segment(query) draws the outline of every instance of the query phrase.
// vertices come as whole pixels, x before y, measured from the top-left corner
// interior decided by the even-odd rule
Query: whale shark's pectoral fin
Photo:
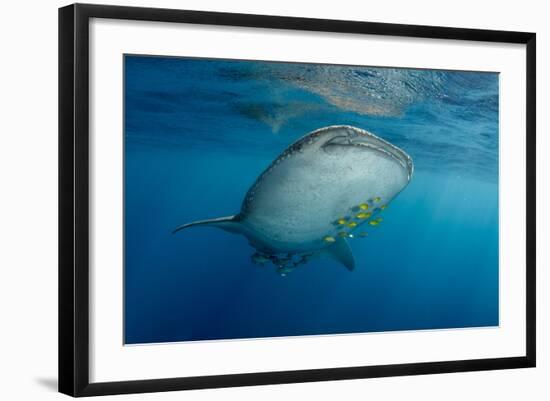
[[[195,221],[190,223],[184,224],[179,226],[172,231],[173,234],[179,231],[190,227],[197,226],[210,226],[215,227],[234,233],[243,233],[243,228],[237,216],[226,216],[228,217],[223,217],[212,219]]]
[[[353,271],[355,267],[355,261],[350,246],[344,238],[338,238],[335,243],[324,250],[323,253],[327,256],[340,263],[346,267],[349,271]]]

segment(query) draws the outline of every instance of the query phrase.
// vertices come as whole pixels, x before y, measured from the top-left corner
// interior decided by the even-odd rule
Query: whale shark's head
[[[411,157],[401,149],[367,131],[351,126],[341,125],[326,127],[315,131],[302,138],[291,146],[288,150],[295,151],[297,150],[303,153],[317,153],[322,152],[328,157],[333,157],[344,158],[354,154],[354,158],[370,159],[383,158],[392,160],[403,168],[407,172],[408,182],[412,177],[414,167]]]

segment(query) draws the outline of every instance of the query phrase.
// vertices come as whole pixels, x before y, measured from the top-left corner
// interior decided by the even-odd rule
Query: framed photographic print
[[[535,33],[528,33],[176,10],[77,4],[59,9],[59,391],[74,396],[82,396],[531,367],[535,362]]]

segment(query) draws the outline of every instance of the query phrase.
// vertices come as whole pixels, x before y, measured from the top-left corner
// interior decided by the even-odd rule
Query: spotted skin
[[[312,255],[325,253],[351,269],[354,263],[349,246],[343,244],[353,231],[368,221],[370,225],[377,225],[381,222],[375,219],[382,206],[386,206],[408,185],[413,173],[413,160],[402,150],[382,139],[364,130],[350,126],[330,126],[312,132],[293,143],[286,149],[261,173],[244,198],[240,212],[234,216],[185,224],[176,230],[198,225],[212,225],[245,236],[254,248],[263,255],[271,256],[282,255]],[[364,213],[361,218],[356,218],[358,212]],[[329,237],[334,238],[334,242],[325,240]]]

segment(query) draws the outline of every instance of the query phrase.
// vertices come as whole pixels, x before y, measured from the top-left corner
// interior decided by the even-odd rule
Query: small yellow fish
[[[350,222],[346,225],[351,228],[353,228],[357,226],[357,223],[353,221]]]
[[[387,207],[387,205],[381,205],[380,208],[381,210],[385,210]]]
[[[358,234],[359,236],[363,238],[368,236],[368,233],[366,232],[362,232]]]
[[[379,217],[375,220],[379,223],[383,221],[383,218],[381,217]]]
[[[365,203],[363,203],[359,205],[359,209],[363,210],[367,210],[369,209],[369,205]]]
[[[380,223],[376,220],[372,220],[374,221],[370,221],[369,224],[372,226],[376,226]]]
[[[380,202],[381,200],[381,198],[379,197],[375,197],[374,200],[376,202]]]
[[[330,236],[326,235],[328,236],[323,237],[323,240],[328,243],[332,243],[336,241],[334,237]]]
[[[345,218],[341,218],[337,220],[337,223],[340,225],[345,225],[347,222]]]
[[[366,213],[360,213],[356,215],[357,218],[362,219],[367,219],[371,217],[372,215],[371,211]]]
[[[339,232],[338,235],[339,237],[343,237],[344,238],[348,236],[349,235],[345,232]]]

